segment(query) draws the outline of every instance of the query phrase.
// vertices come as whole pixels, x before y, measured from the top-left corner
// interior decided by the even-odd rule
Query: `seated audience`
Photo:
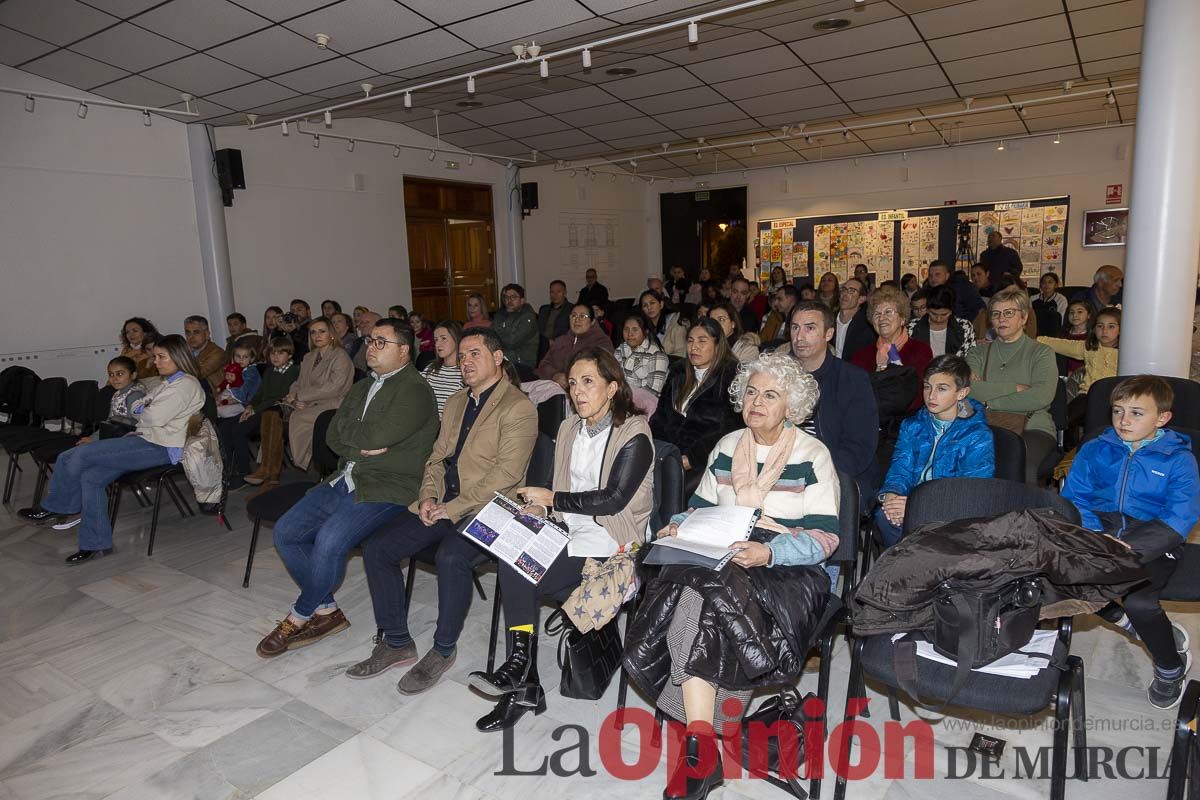
[[[503,344],[506,357],[518,370],[531,374],[537,363],[537,354],[539,343],[538,325],[535,313],[526,302],[524,288],[518,284],[510,283],[503,288],[501,296],[504,306],[493,316],[493,326]],[[590,314],[591,304],[585,304]],[[467,327],[472,327],[472,323],[469,319]]]
[[[730,403],[728,390],[736,374],[738,362],[729,349],[727,337],[717,322],[710,317],[693,324],[687,334],[687,357],[672,365],[660,396],[660,400],[650,424],[655,438],[674,444],[682,454],[686,492],[690,493],[700,481],[708,454],[723,435],[740,426],[740,420]]]
[[[914,305],[919,297],[926,305],[926,312],[908,324],[908,334],[915,340],[926,343],[935,357],[948,354],[964,357],[976,343],[974,327],[970,322],[953,316],[954,299],[953,292],[948,286],[943,285],[919,290],[914,296]]]
[[[352,314],[355,330],[357,331],[359,326],[362,314],[370,310],[365,306],[360,305],[355,307]]]
[[[463,328],[492,328],[492,318],[488,308],[487,299],[477,291],[467,295],[467,321],[463,323]]]
[[[301,322],[301,317],[290,311],[280,316],[280,333],[292,339],[294,351],[294,357],[301,361],[308,351],[308,320]],[[293,304],[293,309],[297,306]]]
[[[669,359],[650,330],[650,324],[643,314],[635,312],[626,318],[623,329],[623,342],[616,349],[614,355],[622,367],[626,382],[633,387],[644,389],[657,397],[661,391],[669,370]]]
[[[507,376],[507,362],[498,335],[491,329],[467,328],[458,346],[465,388],[447,399],[439,434],[424,466],[416,501],[363,543],[363,556],[378,635],[371,656],[346,670],[348,678],[371,678],[392,667],[416,664],[398,682],[399,693],[410,695],[430,689],[456,661],[456,644],[463,628],[473,593],[473,568],[492,557],[461,535],[455,527],[470,520],[498,492],[510,497],[523,482],[537,435],[537,413],[532,403]],[[413,555],[437,547],[438,616],[431,649],[420,659],[408,627],[403,569]]]
[[[866,264],[859,263],[855,265],[854,270],[853,277],[860,281],[868,295],[876,289],[876,279],[875,274],[870,272]]]
[[[771,269],[769,280],[765,288],[765,292],[769,297],[774,295],[782,287],[791,283],[788,279],[785,270],[780,266],[776,266]]]
[[[910,308],[909,324],[924,318],[928,310],[928,297],[926,289],[920,289],[909,296]]]
[[[610,353],[614,350],[611,340],[602,328],[594,323],[592,307],[576,303],[571,309],[569,315],[570,331],[551,341],[549,349],[535,371],[537,377],[546,380],[552,380],[565,390],[568,388],[568,368],[574,355],[585,349],[601,349]]]
[[[970,274],[973,285],[980,296],[985,299],[989,298],[998,290],[999,286],[992,283],[990,273],[987,267],[981,263],[976,263],[971,267]]]
[[[366,359],[369,342],[372,336],[374,325],[382,319],[378,313],[367,310],[361,314],[356,329],[358,337],[350,353],[354,369],[360,373],[364,373],[368,370]]]
[[[236,421],[220,420],[221,440],[228,453],[226,462],[230,467],[232,477],[231,488],[237,488],[240,483],[263,486],[265,490],[278,485],[282,467],[284,426],[283,409],[280,405],[299,376],[301,370],[293,361],[294,348],[291,337],[277,336],[270,343],[269,368],[262,379],[261,385]],[[259,468],[249,475],[249,437],[256,431],[260,433]]]
[[[298,358],[307,353],[308,343],[308,326],[312,319],[311,309],[309,304],[304,299],[296,298],[290,302],[290,312],[294,318],[294,327],[290,333],[296,345]]]
[[[668,313],[663,296],[653,290],[646,290],[639,296],[638,305],[649,324],[651,329],[663,350],[671,357],[682,357],[686,350],[687,327],[685,322],[678,313]]]
[[[646,279],[647,290],[654,291],[665,298],[666,296],[664,282],[662,278],[657,276],[652,276]]]
[[[1084,342],[1091,336],[1094,325],[1094,313],[1090,304],[1086,301],[1073,301],[1068,304],[1064,325],[1059,337],[1066,340]],[[1083,367],[1083,359],[1069,359],[1065,374],[1069,374]]]
[[[499,564],[498,585],[510,642],[508,659],[495,670],[471,672],[470,686],[500,700],[493,710],[476,722],[477,729],[487,732],[511,729],[528,710],[540,714],[546,707],[545,691],[540,683],[537,666],[537,635],[542,597],[564,599],[580,584],[587,560],[603,561],[644,542],[653,506],[653,475],[654,451],[648,423],[633,402],[631,391],[615,358],[605,349],[584,349],[573,355],[569,367],[569,395],[574,411],[560,426],[557,436],[551,489],[524,485],[516,492],[526,503],[525,512],[542,518],[553,514],[568,532],[569,542],[536,584],[505,562]],[[607,624],[615,624],[615,612]]]
[[[916,387],[920,386],[925,369],[932,357],[929,345],[909,336],[906,328],[909,315],[908,298],[897,288],[882,286],[870,295],[868,302],[868,314],[878,335],[876,342],[864,346],[851,355],[850,362],[870,373],[884,372],[893,365],[911,367],[916,375]],[[920,389],[914,389],[913,396],[897,409],[902,413],[905,406],[909,411],[916,411],[921,405]]]
[[[333,314],[342,313],[341,305],[336,301],[327,299],[321,302],[321,315],[332,320]]]
[[[924,381],[924,407],[902,423],[889,468],[878,495],[880,505],[875,514],[876,527],[884,547],[889,547],[901,539],[907,497],[916,486],[930,480],[955,477],[992,477],[995,472],[994,440],[982,404],[970,398],[970,368],[963,358],[952,354],[936,356],[929,364]]]
[[[740,322],[740,317],[730,303],[724,302],[709,310],[708,318],[717,322],[724,334],[730,351],[738,362],[745,363],[758,359],[759,335],[743,332]]]
[[[130,358],[137,366],[137,379],[154,377],[158,374],[153,362],[151,348],[153,344],[160,336],[153,323],[143,317],[133,317],[124,322],[120,336],[122,345],[121,355]]]
[[[1200,519],[1200,486],[1195,455],[1188,437],[1167,428],[1174,398],[1170,384],[1158,376],[1140,375],[1122,380],[1112,391],[1112,426],[1079,449],[1061,492],[1079,509],[1084,527],[1117,538],[1138,554],[1150,580],[1099,614],[1144,643],[1153,661],[1153,679],[1148,689],[1148,702],[1160,709],[1172,708],[1179,702],[1192,659],[1186,630],[1171,623],[1160,604],[1160,593],[1181,561],[1186,538]]]
[[[567,286],[562,280],[553,280],[549,286],[549,303],[542,305],[538,311],[538,333],[549,341],[566,333],[569,328],[569,316],[571,308],[567,300]]]
[[[421,373],[434,392],[439,419],[443,416],[445,404],[450,396],[463,388],[463,378],[458,362],[459,343],[463,332],[462,324],[454,320],[448,320],[439,323],[433,330],[433,346],[436,357]]]
[[[750,301],[755,296],[752,292],[750,282],[743,277],[739,275],[731,281],[729,299],[739,317],[743,331],[759,331],[762,316],[756,312]]]
[[[673,307],[683,303],[696,304],[699,300],[700,285],[693,282],[688,278],[682,266],[676,265],[670,268],[670,276],[664,288],[664,294]]]
[[[926,287],[948,286],[953,291],[955,300],[954,316],[969,321],[975,326],[977,338],[986,330],[986,305],[970,280],[960,273],[953,272],[945,261],[938,259],[930,262]]]
[[[589,268],[585,273],[585,285],[581,290],[577,302],[586,304],[590,306],[598,304],[607,305],[609,298],[609,293],[607,288],[598,282],[596,270]]]
[[[248,328],[245,316],[237,311],[227,316],[226,321],[228,335],[226,342],[226,363],[233,361],[234,347],[240,343],[247,345],[251,348],[253,354],[252,363],[257,362],[263,345],[262,337],[255,330]]]
[[[902,277],[900,283],[900,287],[910,299],[911,302],[920,285],[916,275],[909,273],[905,273]]]
[[[850,278],[841,284],[839,291],[839,304],[835,324],[836,333],[833,342],[834,354],[840,359],[848,360],[852,354],[874,342],[876,335],[868,316],[867,305],[868,294],[864,282],[856,278]]]
[[[688,511],[675,516],[659,536],[674,536],[692,511],[706,507],[736,505],[760,509],[763,514],[746,542],[730,534],[733,562],[719,571],[696,566],[667,566],[651,582],[628,630],[624,663],[632,682],[666,715],[686,724],[683,762],[669,779],[665,798],[700,798],[723,779],[719,756],[706,774],[695,769],[702,737],[720,751],[713,733],[741,720],[756,687],[790,685],[799,678],[829,594],[830,579],[820,565],[835,552],[839,539],[839,480],[827,447],[797,426],[810,415],[819,395],[815,380],[786,355],[768,354],[741,367],[729,392],[747,427],[721,437],[706,462],[703,478],[688,504]]]
[[[311,346],[301,363],[299,377],[280,403],[291,409],[288,419],[288,439],[293,463],[301,470],[307,470],[312,458],[313,427],[318,416],[324,411],[338,408],[349,391],[354,380],[354,368],[345,351],[334,338],[329,320],[322,317],[312,321],[308,326]],[[372,342],[381,341],[386,332],[377,329],[386,321],[381,321],[374,332]],[[371,364],[370,351],[367,352],[367,365]]]
[[[388,306],[388,314],[389,318],[397,319],[406,323],[409,316],[409,311],[404,305],[396,305]]]
[[[1051,310],[1057,316],[1060,327],[1065,319],[1068,304],[1068,300],[1059,290],[1060,282],[1058,276],[1055,272],[1046,272],[1039,279],[1039,294],[1032,299],[1032,306],[1035,313],[1044,307]]]
[[[426,323],[424,315],[419,312],[413,311],[408,318],[409,324],[413,331],[417,349],[418,352],[432,352],[434,348],[433,345],[433,332]]]
[[[108,384],[114,391],[110,401],[110,410],[108,418],[101,426],[96,437],[81,437],[80,443],[92,442],[96,438],[108,438],[130,432],[136,428],[137,420],[133,415],[131,410],[147,393],[147,387],[137,378],[137,367],[133,360],[125,356],[117,356],[107,364]]]
[[[335,340],[340,344],[349,356],[357,340],[357,334],[352,325],[352,321],[349,315],[342,312],[335,312],[330,319]]]
[[[764,291],[756,281],[750,281],[749,288],[750,286],[748,305],[755,315],[758,322],[760,328],[763,320],[769,309],[769,303],[771,295]]]
[[[1123,271],[1114,265],[1106,265],[1099,268],[1094,275],[1094,281],[1092,287],[1070,298],[1071,302],[1083,301],[1088,303],[1093,313],[1098,313],[1101,309],[1118,304],[1123,284]]]
[[[226,360],[225,351],[211,341],[208,321],[204,316],[194,315],[186,318],[184,328],[184,335],[200,370],[200,377],[208,382],[211,390],[215,390],[224,378],[223,373]]]
[[[258,390],[261,384],[261,376],[254,364],[254,349],[251,344],[234,344],[233,349],[233,358],[224,368],[222,383],[218,385],[214,398],[217,405],[217,414],[219,418],[234,418],[240,416],[246,405]]]
[[[1068,431],[1082,425],[1086,416],[1088,390],[1095,381],[1118,375],[1119,342],[1121,319],[1121,309],[1111,307],[1102,310],[1097,314],[1091,331],[1085,341],[1041,336],[1036,341],[1048,346],[1056,353],[1082,362],[1083,366],[1068,375],[1066,386],[1068,401]]]
[[[268,362],[273,339],[282,335],[287,335],[280,326],[283,311],[279,306],[273,305],[265,309],[261,336],[262,340],[257,362]]]
[[[966,359],[972,370],[972,394],[988,409],[990,425],[1024,418],[1021,434],[1026,444],[1026,482],[1035,485],[1041,461],[1058,445],[1056,431],[1049,409],[1056,391],[1058,379],[1053,350],[1025,335],[1024,328],[1031,311],[1031,302],[1027,292],[1015,286],[997,292],[989,301],[989,316],[997,337],[992,341],[978,345],[967,354]],[[1003,416],[992,420],[992,412],[1004,412]]]
[[[205,399],[198,368],[188,343],[180,335],[167,335],[152,344],[153,361],[163,381],[127,409],[137,421],[134,433],[86,443],[67,450],[56,459],[46,495],[38,506],[20,510],[19,517],[37,524],[63,524],[79,516],[79,550],[66,558],[67,565],[77,565],[111,553],[113,549],[107,490],[108,485],[124,474],[153,467],[177,464],[181,460],[189,423],[203,408]]]
[[[613,333],[614,329],[613,322],[607,318],[607,307],[600,305],[593,305],[592,307],[595,324],[602,329],[609,338],[611,344],[613,340]]]
[[[821,276],[817,289],[817,295],[816,299],[835,311],[838,311],[840,307],[840,283],[837,276],[831,272],[827,272]]]
[[[809,281],[806,281],[801,283],[798,290],[799,299],[805,301],[817,301],[817,291]]]
[[[381,526],[407,512],[404,507],[416,498],[424,462],[430,451],[438,428],[433,393],[411,363],[414,347],[411,328],[396,319],[386,319],[375,326],[367,358],[372,377],[353,385],[329,425],[326,444],[340,458],[334,478],[315,487],[274,524],[274,542],[281,559],[301,590],[290,612],[258,645],[256,652],[262,659],[275,657],[346,629],[351,625],[334,600],[333,592],[341,582],[349,552]],[[313,321],[314,353],[323,351],[315,332],[324,318]],[[335,343],[330,350],[349,360]]]

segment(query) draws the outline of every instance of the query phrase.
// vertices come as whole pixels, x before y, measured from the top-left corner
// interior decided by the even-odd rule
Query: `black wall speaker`
[[[521,183],[522,210],[527,211],[538,209],[538,184],[534,182]]]
[[[246,189],[241,151],[237,149],[220,149],[215,152],[215,161],[217,168],[217,175],[219,184],[223,190],[237,189],[242,190]]]

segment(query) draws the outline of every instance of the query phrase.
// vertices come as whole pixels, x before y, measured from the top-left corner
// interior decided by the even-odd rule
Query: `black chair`
[[[7,422],[0,424],[0,433],[11,427],[28,425],[31,417],[36,387],[40,380],[34,371],[24,366],[13,365],[0,372],[0,412],[10,416]]]
[[[685,476],[682,464],[682,455],[674,444],[661,440],[653,441],[655,453],[654,482],[654,510],[651,517],[651,529],[655,534],[669,523],[672,516],[685,510],[687,499],[684,492]]]
[[[70,424],[71,430],[65,428],[52,438],[39,438],[21,451],[31,454],[38,472],[32,504],[37,507],[44,492],[50,469],[58,455],[74,447],[80,437],[91,433],[100,420],[95,420],[95,408],[100,392],[94,380],[75,381],[68,387],[65,412],[65,422]],[[107,396],[111,399],[111,386],[110,391]]]
[[[1184,800],[1185,795],[1192,800],[1200,796],[1200,741],[1197,737],[1197,719],[1200,714],[1200,681],[1192,680],[1187,683],[1177,716],[1170,761],[1170,769],[1168,777],[1167,800]]]
[[[1064,798],[1069,738],[1073,738],[1075,753],[1075,775],[1086,779],[1086,711],[1084,705],[1084,667],[1081,658],[1070,654],[1072,626],[1070,617],[1059,618],[1054,660],[1065,668],[1045,667],[1032,679],[1019,679],[973,672],[953,699],[953,705],[1013,716],[1033,715],[1053,705],[1055,722],[1051,769],[1051,800]],[[909,497],[905,518],[905,534],[931,523],[997,516],[1008,512],[1032,508],[1048,508],[1079,525],[1079,511],[1060,495],[1021,483],[994,478],[953,478],[935,480],[917,486]],[[898,680],[895,674],[891,634],[852,638],[850,672],[844,721],[854,718],[849,699],[864,696],[866,675],[887,685],[891,717],[899,722]],[[922,659],[917,677],[917,689],[922,697],[945,702],[956,668]],[[834,800],[845,798],[845,768],[849,755],[849,733],[843,742]]]
[[[548,436],[552,442],[556,440],[559,429],[567,414],[567,397],[556,395],[543,401],[536,406],[538,418],[538,433]]]
[[[1172,424],[1188,428],[1200,428],[1200,383],[1184,378],[1169,376],[1159,376],[1169,383],[1175,395],[1173,406]],[[1098,429],[1103,429],[1111,424],[1111,395],[1115,385],[1128,376],[1118,376],[1097,380],[1090,385],[1087,395],[1087,407],[1085,421],[1085,433],[1089,434]]]
[[[437,359],[436,351],[430,350],[420,352],[417,356],[414,364],[417,371],[422,371]]]
[[[995,468],[994,477],[1006,480],[1021,482],[1025,480],[1026,456],[1026,448],[1024,440],[1013,431],[992,425],[988,425],[993,435],[995,458]]]
[[[122,490],[127,488],[133,493],[143,507],[153,506],[151,526],[149,534],[147,556],[152,555],[164,488],[182,517],[191,517],[196,514],[174,480],[179,477],[186,477],[181,463],[153,467],[128,473],[119,478],[110,485],[110,526],[114,527],[120,509]],[[154,497],[151,501],[145,494],[145,488],[152,484],[155,488]]]
[[[248,588],[260,528],[263,521],[273,524],[293,506],[300,501],[307,492],[317,485],[318,481],[302,480],[284,484],[250,498],[247,502],[247,514],[254,520],[242,588]],[[338,456],[326,444],[327,429],[337,410],[328,410],[321,413],[314,422],[313,445],[313,463],[322,479],[337,468]]]
[[[68,436],[61,431],[50,431],[44,428],[44,423],[57,419],[65,430],[66,422],[68,383],[64,377],[44,379],[37,384],[30,427],[10,427],[0,431],[0,445],[9,455],[9,459],[2,503],[10,502],[18,468],[19,456],[29,452],[38,446]]]

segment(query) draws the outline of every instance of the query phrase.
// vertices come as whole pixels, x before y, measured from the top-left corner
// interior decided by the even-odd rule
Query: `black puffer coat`
[[[820,566],[756,568],[746,569],[731,563],[718,572],[706,567],[666,566],[647,587],[645,596],[627,630],[624,665],[631,681],[649,697],[657,697],[669,679],[672,665],[666,636],[683,589],[692,588],[704,598],[699,630],[685,668],[687,673],[726,689],[737,690],[792,682],[800,673],[829,596],[829,575]]]
[[[948,581],[955,587],[982,590],[1000,586],[1022,576],[1042,575],[1042,618],[1087,612],[1123,596],[1146,577],[1136,554],[1119,542],[1073,524],[1048,509],[1015,511],[990,519],[966,519],[922,527],[883,553],[856,591],[851,603],[854,634],[868,635],[930,629],[933,625],[933,601],[938,585]]]

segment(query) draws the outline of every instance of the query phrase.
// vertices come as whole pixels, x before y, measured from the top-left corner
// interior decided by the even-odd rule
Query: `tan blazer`
[[[209,383],[214,395],[219,384],[223,382],[223,368],[227,362],[225,351],[210,340],[196,358],[201,376]]]
[[[520,390],[502,376],[469,432],[457,461],[460,489],[459,496],[447,504],[447,515],[454,522],[473,515],[498,492],[509,495],[525,483],[526,472],[538,433],[537,413],[533,404]],[[445,460],[454,455],[471,389],[465,388],[448,397],[445,405],[440,432],[426,465],[417,501],[409,508],[415,513],[421,501],[431,499],[440,502],[445,492]]]

